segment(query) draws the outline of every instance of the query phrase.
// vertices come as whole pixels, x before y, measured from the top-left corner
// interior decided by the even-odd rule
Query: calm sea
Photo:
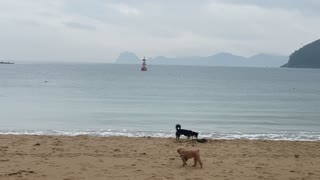
[[[103,136],[111,136],[115,135],[134,136],[174,137],[175,129],[175,124],[179,123],[184,128],[200,132],[200,138],[233,139],[311,140],[320,140],[320,69],[253,68],[233,67],[153,66],[149,66],[148,72],[140,72],[140,65],[82,64],[16,64],[14,65],[0,65],[0,134],[31,134],[74,135],[85,134]]]

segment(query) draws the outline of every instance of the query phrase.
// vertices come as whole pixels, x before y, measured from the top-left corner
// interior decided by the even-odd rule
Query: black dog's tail
[[[176,124],[176,130],[181,129],[181,125],[180,124]]]

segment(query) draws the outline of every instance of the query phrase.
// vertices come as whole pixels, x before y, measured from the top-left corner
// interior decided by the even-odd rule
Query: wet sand
[[[0,135],[0,179],[7,180],[23,179],[28,180],[79,180],[83,179],[90,180],[121,179],[148,179],[153,180],[168,179],[199,180],[206,179],[225,180],[229,179],[246,180],[268,179],[291,180],[295,179],[320,180],[320,142],[265,141],[259,140],[210,140],[206,143],[198,143],[194,141],[183,139],[179,143],[173,138],[152,138],[106,137],[78,136],[74,137],[66,136],[40,136],[18,135]],[[199,149],[203,163],[203,168],[198,167],[192,167],[193,161],[188,160],[188,166],[182,167],[182,162],[176,151],[177,146],[184,146],[188,149]]]

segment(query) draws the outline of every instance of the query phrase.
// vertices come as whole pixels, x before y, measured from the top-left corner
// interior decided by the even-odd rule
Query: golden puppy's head
[[[181,154],[182,151],[185,151],[185,148],[183,147],[178,147],[177,149],[177,153]]]

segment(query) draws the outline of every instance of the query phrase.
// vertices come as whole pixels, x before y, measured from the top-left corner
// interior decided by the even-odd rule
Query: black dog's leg
[[[179,141],[180,135],[177,131],[176,134],[176,141]]]

